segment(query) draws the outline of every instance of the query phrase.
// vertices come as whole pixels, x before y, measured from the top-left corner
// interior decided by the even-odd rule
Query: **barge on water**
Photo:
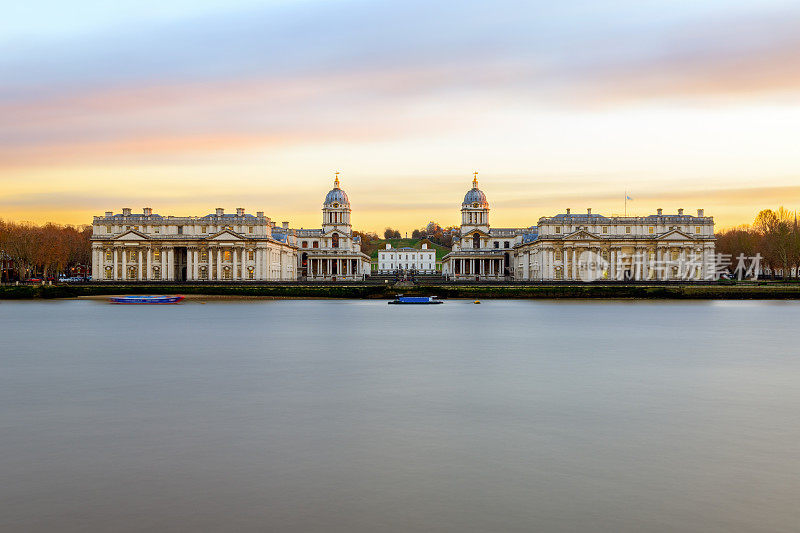
[[[443,301],[438,299],[436,296],[414,297],[399,295],[394,300],[387,302],[390,304],[402,304],[421,305],[440,304],[444,303]]]
[[[185,296],[179,295],[170,296],[162,295],[156,295],[152,296],[124,296],[110,297],[109,299],[110,303],[119,304],[175,304],[183,300]]]

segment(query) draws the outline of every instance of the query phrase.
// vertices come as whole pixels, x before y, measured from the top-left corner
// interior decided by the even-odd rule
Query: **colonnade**
[[[503,279],[505,276],[504,272],[505,270],[504,265],[505,261],[503,257],[480,258],[472,257],[456,257],[450,259],[451,269],[451,274],[454,278],[463,277],[474,277]]]
[[[625,246],[621,245],[605,246],[583,243],[574,245],[568,244],[563,246],[547,245],[517,252],[519,256],[517,274],[518,279],[541,280],[587,280],[587,269],[589,279],[632,280],[667,280],[706,279],[714,273],[713,247],[704,244],[669,244]],[[633,253],[623,252],[623,248],[633,249]]]
[[[338,258],[326,257],[319,258],[307,257],[307,277],[310,279],[329,279],[333,277],[345,277],[355,279],[360,279],[363,275],[359,266],[361,261],[359,258]]]
[[[92,247],[92,275],[94,280],[124,281],[137,281],[156,280],[173,281],[183,279],[187,281],[206,280],[212,281],[271,280],[294,280],[294,250],[255,245],[216,245],[200,246],[196,245],[180,246],[135,246],[115,244],[111,246],[100,245]],[[182,256],[185,249],[185,264]],[[185,279],[183,271],[185,266]]]

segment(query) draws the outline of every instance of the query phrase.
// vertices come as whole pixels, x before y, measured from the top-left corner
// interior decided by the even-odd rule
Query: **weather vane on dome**
[[[339,171],[335,171],[335,179],[334,186],[335,188],[339,188],[339,176],[340,172]]]
[[[473,187],[476,188],[478,187],[477,177],[478,173],[478,171],[474,171],[473,173],[474,177],[473,182]]]

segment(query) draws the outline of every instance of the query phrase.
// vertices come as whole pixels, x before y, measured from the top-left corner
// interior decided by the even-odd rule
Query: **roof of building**
[[[466,194],[462,203],[462,206],[467,207],[473,206],[476,204],[480,207],[487,207],[489,206],[485,193],[478,188],[477,174],[476,172],[473,180],[472,187]]]
[[[350,205],[347,194],[340,187],[337,171],[333,189],[332,189],[327,193],[324,203],[326,207],[334,206],[332,205],[337,203],[339,207],[349,207]]]

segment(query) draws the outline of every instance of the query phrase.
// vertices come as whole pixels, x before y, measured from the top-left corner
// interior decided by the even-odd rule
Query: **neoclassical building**
[[[550,217],[543,217],[538,221],[537,233],[518,246],[515,278],[523,280],[577,280],[588,281],[600,279],[615,280],[690,280],[713,279],[715,274],[714,217],[705,217],[703,209],[698,209],[696,216],[685,214],[682,208],[674,214],[664,214],[662,209],[651,215],[640,217],[615,216],[609,217],[592,213],[590,208],[583,214],[572,214],[568,208],[565,213]]]
[[[483,191],[478,188],[477,172],[475,172],[472,187],[465,195],[461,207],[461,221],[460,232],[453,237],[452,251],[443,257],[442,264],[442,274],[450,279],[461,280],[504,280],[512,277],[517,247],[532,230],[528,228],[491,228],[489,222],[489,204]]]
[[[378,274],[387,274],[392,273],[398,270],[415,270],[420,273],[427,274],[436,274],[436,252],[432,245],[429,249],[429,241],[425,240],[421,244],[419,248],[406,247],[398,248],[393,248],[390,244],[386,244],[384,249],[378,249],[377,268]]]
[[[315,281],[353,281],[362,280],[370,271],[370,258],[361,251],[360,237],[353,235],[351,220],[351,205],[346,192],[340,188],[339,173],[336,172],[333,188],[326,195],[322,209],[322,229],[290,229],[286,223],[283,228],[276,229],[276,235],[280,234],[285,241],[297,248],[296,269],[299,279]]]
[[[485,195],[478,187],[476,172],[472,187],[465,196],[461,206],[462,220],[459,234],[455,236],[452,251],[443,258],[443,274],[451,280],[518,280],[539,281],[562,280],[588,281],[601,280],[689,280],[714,279],[714,217],[706,217],[702,209],[697,209],[697,216],[685,214],[682,208],[675,214],[664,214],[660,208],[656,214],[640,217],[616,216],[608,217],[592,213],[590,208],[585,214],[572,214],[568,208],[564,214],[540,218],[537,225],[526,228],[489,228],[489,205]]]
[[[180,217],[155,215],[150,208],[144,208],[142,213],[132,213],[130,208],[124,208],[121,214],[108,213],[93,218],[92,253],[92,278],[96,281],[145,281],[152,280],[175,281],[236,281],[241,280],[262,281],[295,280],[297,250],[280,235],[273,235],[274,223],[260,211],[255,215],[245,213],[243,208],[238,208],[235,214],[225,214],[223,208],[217,208],[215,213],[199,217],[192,216]]]

